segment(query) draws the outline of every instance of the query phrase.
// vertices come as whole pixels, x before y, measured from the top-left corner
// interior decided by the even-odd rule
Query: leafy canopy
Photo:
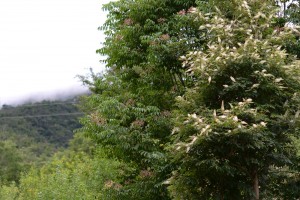
[[[287,28],[279,32],[274,27],[277,12],[270,1],[248,1],[234,0],[230,3],[230,13],[226,7],[221,7],[222,3],[215,2],[209,13],[205,13],[202,8],[193,9],[194,19],[199,25],[199,30],[205,32],[204,37],[208,39],[207,47],[193,51],[181,57],[186,71],[193,80],[193,85],[186,90],[185,94],[177,98],[178,109],[174,113],[174,120],[176,125],[173,131],[173,143],[170,148],[170,153],[173,160],[178,166],[171,177],[166,183],[170,184],[169,189],[174,199],[247,199],[252,198],[259,199],[259,186],[261,190],[261,196],[267,194],[276,197],[283,194],[279,194],[272,190],[273,175],[280,173],[283,168],[291,169],[296,166],[295,156],[295,148],[290,136],[297,133],[299,98],[299,70],[297,62],[293,56],[289,56],[281,47],[285,42],[293,39],[293,29]],[[297,173],[284,178],[282,184]]]

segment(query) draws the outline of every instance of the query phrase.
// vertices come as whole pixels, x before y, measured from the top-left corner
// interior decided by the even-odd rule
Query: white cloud
[[[95,53],[104,37],[102,33],[96,29],[105,21],[105,15],[101,10],[101,3],[106,3],[109,1],[89,0],[11,0],[7,1],[0,1],[0,103],[7,103],[31,94],[50,92],[76,86],[79,88],[81,84],[74,78],[78,74],[84,74],[88,72],[87,68],[93,67],[97,72],[104,68],[99,62],[101,56]]]

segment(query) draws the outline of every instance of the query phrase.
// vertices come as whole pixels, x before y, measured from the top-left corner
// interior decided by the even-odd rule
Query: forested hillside
[[[78,118],[81,114],[75,104],[77,102],[76,98],[63,101],[44,101],[36,103],[29,103],[18,106],[3,105],[0,111],[0,130],[1,152],[1,170],[0,174],[2,182],[5,179],[17,181],[18,173],[33,165],[40,165],[54,155],[54,153],[67,147],[69,141],[73,136],[73,131],[80,127]],[[23,165],[21,166],[14,166],[18,169],[10,169],[9,165],[13,165],[14,161],[16,165]],[[12,172],[1,171],[6,168]],[[9,177],[8,173],[12,173],[11,177]],[[7,159],[13,159],[13,161],[5,160]],[[8,178],[2,178],[6,176]]]
[[[33,137],[38,141],[43,142],[47,141],[48,143],[53,145],[58,148],[61,147],[66,147],[70,138],[71,138],[73,134],[73,130],[79,127],[78,116],[82,115],[81,114],[76,106],[77,100],[75,99],[70,99],[65,101],[41,101],[43,102],[25,104],[18,106],[14,106],[4,105],[0,111],[0,128],[1,132],[10,132]]]
[[[77,130],[67,149],[56,154],[50,161],[39,167],[35,167],[15,178],[7,178],[0,190],[1,199],[36,200],[60,199],[153,200],[199,200],[260,200],[264,199],[295,200],[300,199],[300,151],[299,147],[300,129],[300,64],[299,57],[300,31],[296,24],[300,6],[296,3],[282,9],[278,1],[246,0],[205,0],[201,1],[187,0],[118,0],[103,6],[108,13],[107,21],[101,28],[106,33],[106,40],[98,53],[104,56],[107,69],[105,74],[96,74],[91,71],[90,76],[80,78],[93,94],[81,98],[80,104],[81,110],[85,113],[80,120],[82,127]],[[10,172],[22,169],[22,165],[17,162],[21,155],[12,153],[19,147],[10,142],[6,142],[2,145],[14,164]],[[48,138],[50,144],[57,137],[35,132],[41,138]],[[30,127],[44,122],[24,119]]]

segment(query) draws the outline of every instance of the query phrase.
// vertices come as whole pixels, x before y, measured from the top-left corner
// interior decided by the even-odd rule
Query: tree
[[[296,154],[292,136],[297,137],[299,94],[300,87],[295,58],[282,50],[295,39],[290,28],[278,29],[278,21],[276,17],[275,1],[241,0],[224,1],[220,0],[198,1],[189,1],[121,0],[106,5],[105,9],[109,11],[108,19],[102,28],[107,36],[102,49],[97,52],[106,56],[107,72],[103,75],[91,73],[91,77],[81,77],[93,93],[82,100],[82,107],[88,113],[82,120],[83,127],[81,131],[98,144],[108,157],[120,159],[133,169],[131,174],[125,176],[118,182],[122,186],[115,199],[200,199],[248,199],[274,195],[286,198],[287,192],[277,187],[278,183],[286,185],[292,177],[297,183]],[[298,198],[297,194],[290,194],[289,199]],[[171,196],[165,191],[168,185]]]
[[[167,109],[173,101],[175,95],[174,91],[179,91],[185,85],[187,80],[182,70],[180,61],[177,59],[192,48],[200,47],[204,41],[201,38],[197,33],[197,28],[187,14],[189,12],[189,8],[196,5],[194,0],[178,0],[174,1],[168,0],[157,1],[153,0],[132,0],[128,1],[123,0],[115,2],[112,2],[103,8],[109,12],[108,19],[102,28],[105,32],[107,36],[102,48],[97,52],[107,57],[105,60],[106,66],[116,73],[120,74],[123,81],[128,83],[128,89],[140,96],[139,99],[142,103]]]
[[[170,155],[177,167],[173,174],[166,184],[170,184],[169,189],[174,199],[255,199],[276,197],[287,195],[277,191],[271,186],[276,175],[283,174],[281,183],[287,182],[292,177],[296,177],[299,172],[292,170],[297,166],[295,149],[291,135],[298,135],[299,95],[300,88],[298,62],[293,56],[288,56],[282,46],[294,38],[291,28],[285,27],[282,31],[274,30],[276,11],[272,1],[250,1],[234,0],[226,3],[232,8],[220,7],[217,1],[215,1],[210,13],[204,13],[201,7],[193,10],[194,16],[199,25],[201,31],[205,31],[205,37],[210,39],[207,48],[195,50],[181,57],[183,64],[193,80],[192,86],[187,89],[184,95],[177,98],[178,109],[174,111],[176,125],[173,131],[173,142],[170,148]],[[299,194],[291,194],[290,199],[299,198]],[[284,173],[287,169],[288,173]]]
[[[12,182],[18,182],[19,180],[20,175],[23,169],[23,161],[22,156],[20,151],[12,141],[7,140],[5,141],[1,141],[0,144],[0,183],[7,184],[5,183]]]
[[[106,56],[106,63],[108,70],[104,76],[91,73],[91,77],[83,78],[83,82],[89,86],[93,94],[83,100],[83,108],[89,114],[81,121],[84,126],[81,131],[97,142],[99,146],[105,147],[107,154],[130,164],[135,170],[131,176],[124,178],[124,184],[119,198],[126,199],[136,198],[141,199],[169,199],[166,188],[162,183],[170,172],[171,167],[165,154],[165,144],[169,141],[172,125],[170,121],[171,117],[170,112],[174,104],[175,97],[183,92],[185,86],[189,84],[189,80],[181,66],[180,55],[187,53],[191,48],[199,48],[205,42],[198,33],[198,28],[190,18],[189,9],[197,4],[193,0],[178,0],[174,1],[168,0],[159,1],[153,0],[123,0],[112,2],[104,7],[109,12],[108,19],[102,28],[107,36],[104,47],[97,52]]]
[[[130,175],[125,175],[120,183],[124,184],[121,190],[119,198],[123,199],[137,197],[145,199],[157,199],[166,194],[165,188],[154,186],[165,179],[161,177],[155,177],[154,174],[163,171],[162,166],[165,162],[165,157],[162,146],[163,139],[167,136],[170,129],[168,122],[166,118],[167,113],[161,113],[157,107],[144,105],[136,101],[136,96],[128,91],[126,86],[117,76],[105,75],[102,77],[98,77],[97,83],[92,87],[96,90],[102,93],[92,95],[83,99],[83,106],[87,112],[92,110],[91,114],[82,119],[82,124],[85,126],[79,131],[84,133],[97,143],[99,147],[105,147],[101,149],[112,158],[117,158],[125,162],[135,169]]]

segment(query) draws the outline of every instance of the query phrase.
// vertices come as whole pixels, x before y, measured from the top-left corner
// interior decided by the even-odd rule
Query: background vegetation
[[[1,154],[0,163],[1,161],[0,179],[2,182],[13,181],[18,182],[22,171],[26,171],[32,166],[40,166],[52,157],[55,153],[68,147],[69,140],[73,137],[73,130],[81,126],[78,120],[80,115],[79,109],[75,106],[76,99],[72,99],[65,101],[45,101],[37,103],[30,103],[19,106],[14,106],[4,105],[0,111],[0,137],[1,143],[0,148]]]

